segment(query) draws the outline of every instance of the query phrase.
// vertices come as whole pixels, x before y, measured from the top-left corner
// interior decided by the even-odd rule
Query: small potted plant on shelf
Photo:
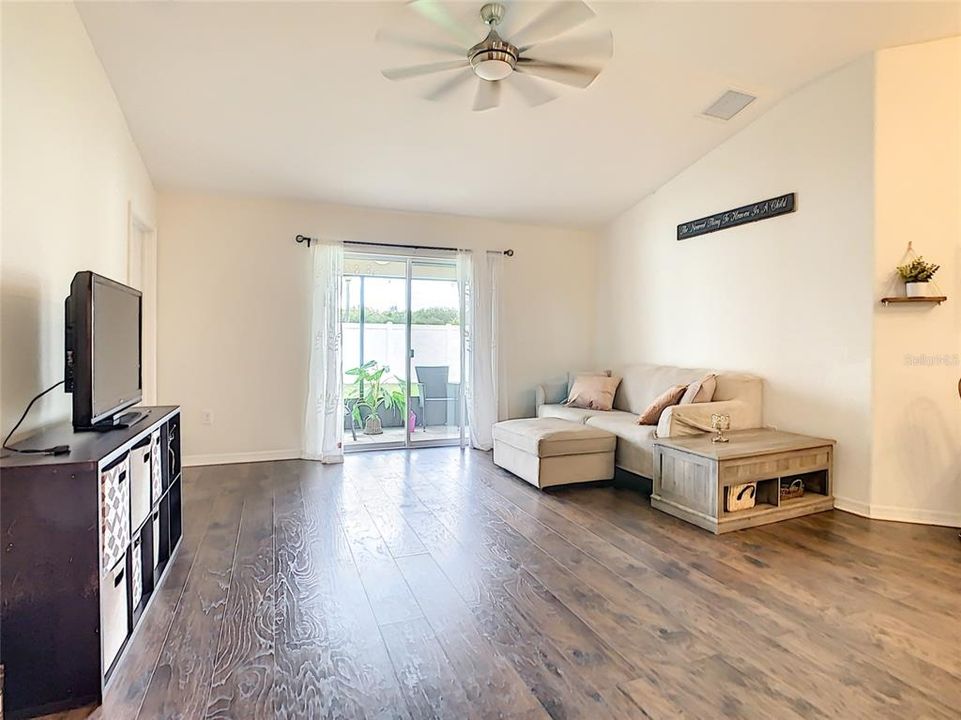
[[[403,391],[395,387],[388,387],[386,382],[389,366],[381,366],[373,360],[346,371],[346,374],[355,377],[353,385],[357,387],[356,401],[349,406],[352,422],[357,426],[363,426],[363,433],[369,435],[378,435],[383,433],[382,422],[377,410],[382,407],[386,412],[396,407],[402,418],[405,414],[406,399]],[[362,420],[361,409],[365,407],[369,411],[366,420]]]
[[[905,285],[907,297],[927,297],[931,295],[929,291],[930,281],[941,266],[926,261],[920,256],[907,263],[898,267],[897,270]]]

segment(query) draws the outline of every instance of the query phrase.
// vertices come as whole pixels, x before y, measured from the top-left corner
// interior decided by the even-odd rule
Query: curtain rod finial
[[[307,236],[299,234],[294,238],[297,243],[302,243],[306,242],[308,248],[310,248],[312,242],[315,242],[316,240]]]
[[[509,257],[513,257],[514,253],[513,249],[508,249],[503,252],[505,256]]]

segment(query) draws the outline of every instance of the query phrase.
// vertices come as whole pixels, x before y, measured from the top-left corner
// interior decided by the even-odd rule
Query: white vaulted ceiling
[[[395,3],[82,2],[78,7],[157,187],[307,198],[350,204],[584,226],[603,222],[649,193],[801,85],[870,51],[961,33],[961,12],[957,3],[752,3],[593,3],[596,26],[614,31],[614,57],[586,91],[559,86],[559,99],[531,109],[506,92],[502,108],[471,112],[472,86],[438,104],[420,97],[443,77],[391,82],[379,74],[382,68],[431,60],[429,56],[376,43],[376,30],[409,20],[409,9]],[[701,118],[698,114],[730,87],[760,97],[728,123]],[[485,34],[476,3],[450,3],[451,11]],[[530,14],[544,5],[513,3],[509,13]]]

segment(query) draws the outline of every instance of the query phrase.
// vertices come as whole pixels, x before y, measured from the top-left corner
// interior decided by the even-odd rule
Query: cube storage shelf
[[[19,443],[23,448],[71,445],[71,453],[61,456],[11,455],[0,460],[0,523],[4,541],[0,581],[3,591],[0,631],[0,659],[4,672],[4,710],[7,718],[28,717],[102,701],[103,693],[150,604],[180,544],[183,526],[179,406],[145,407],[148,416],[130,428],[101,433],[74,433],[69,422],[49,429]]]

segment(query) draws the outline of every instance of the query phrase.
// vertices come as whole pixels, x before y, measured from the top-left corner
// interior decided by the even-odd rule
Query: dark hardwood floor
[[[611,487],[579,487],[542,492],[493,466],[488,454],[451,448],[350,455],[342,467],[292,461],[188,469],[185,475],[185,543],[95,717],[110,718],[618,718],[961,718],[961,549],[956,530],[877,522],[836,511],[718,537],[651,509],[644,495]]]

